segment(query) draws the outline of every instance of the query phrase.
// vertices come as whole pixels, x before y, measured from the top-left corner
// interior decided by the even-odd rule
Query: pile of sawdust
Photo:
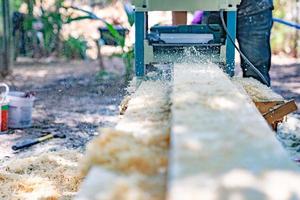
[[[276,101],[282,101],[284,100],[282,96],[276,93],[270,88],[256,80],[257,79],[251,78],[233,77],[232,79],[233,83],[244,88],[244,89],[248,94],[253,101],[256,102]]]
[[[78,168],[78,162],[82,155],[76,151],[65,150],[60,152],[45,153],[40,155],[11,161],[5,164],[0,171],[0,199],[21,199],[19,200],[28,199],[71,199],[77,191],[83,177],[80,174]]]

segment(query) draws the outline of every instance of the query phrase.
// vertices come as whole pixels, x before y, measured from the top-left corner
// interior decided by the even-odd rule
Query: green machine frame
[[[186,0],[182,1],[168,0],[134,0],[135,10],[135,71],[137,77],[141,77],[145,75],[145,57],[146,59],[145,51],[146,37],[149,29],[148,24],[148,11],[190,11],[192,12],[197,10],[208,11],[217,11],[224,10],[227,14],[227,23],[228,33],[235,41],[236,35],[237,9],[237,5],[239,5],[242,0]],[[227,34],[226,46],[225,51],[226,49],[226,73],[232,76],[234,75],[235,63],[235,47],[231,42]]]

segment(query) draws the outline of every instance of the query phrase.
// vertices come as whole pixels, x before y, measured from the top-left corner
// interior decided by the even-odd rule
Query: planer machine
[[[163,70],[168,72],[166,73],[170,80],[170,70],[172,63],[186,62],[186,55],[193,55],[188,58],[197,59],[190,62],[205,62],[208,58],[209,61],[217,64],[230,76],[234,76],[235,66],[235,46],[234,42],[236,38],[237,11],[237,7],[241,2],[241,0],[187,0],[183,1],[167,0],[134,0],[135,12],[135,73],[138,78],[143,78],[147,71],[153,66],[163,66]],[[193,12],[198,10],[214,12],[221,12],[221,15],[225,14],[221,25],[217,23],[213,24],[206,23],[197,25],[157,26],[149,28],[148,23],[148,12],[155,11],[188,11]],[[274,102],[255,102],[255,104],[268,123],[275,131],[277,128],[277,124],[283,121],[286,115],[297,110],[295,100],[290,101]],[[246,61],[248,59],[239,51]],[[252,65],[250,60],[248,64]]]
[[[135,10],[135,28],[136,32],[135,53],[136,58],[135,63],[135,70],[137,78],[145,75],[147,67],[154,63],[165,63],[180,62],[184,61],[183,57],[186,51],[198,59],[194,62],[200,62],[207,58],[211,61],[220,65],[228,75],[233,76],[235,66],[235,48],[229,37],[234,41],[236,37],[237,6],[240,4],[241,0],[187,0],[183,1],[165,0],[134,0]],[[149,29],[148,24],[148,12],[153,11],[197,11],[195,10],[210,11],[223,11],[226,13],[227,25],[227,34],[220,24],[178,25],[180,26],[154,26]]]

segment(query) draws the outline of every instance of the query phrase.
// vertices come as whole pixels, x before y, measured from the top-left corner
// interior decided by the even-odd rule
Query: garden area
[[[27,128],[13,128],[0,133],[0,188],[0,199],[71,199],[75,197],[83,177],[77,170],[78,164],[86,150],[86,146],[91,140],[99,135],[99,128],[114,128],[120,118],[120,107],[128,93],[126,89],[134,76],[134,46],[135,40],[134,33],[134,12],[130,0],[12,0],[9,4],[10,24],[6,26],[0,23],[0,44],[3,48],[0,53],[3,58],[0,64],[0,82],[6,83],[11,91],[20,91],[34,95],[35,99],[32,114],[32,125]],[[298,106],[300,106],[300,31],[275,22],[272,32],[271,43],[273,53],[271,73],[272,89],[287,99],[295,99]],[[299,0],[286,1],[282,0],[274,0],[275,8],[273,12],[274,17],[300,23],[300,5]],[[159,24],[170,24],[172,20],[172,14],[168,12],[155,12],[149,15],[150,25]],[[51,134],[56,137],[30,147],[13,151],[12,146],[26,141],[43,137]],[[241,74],[238,55],[236,73]],[[1,9],[0,21],[5,20],[3,16],[5,9]],[[300,120],[300,110],[292,116]],[[3,27],[10,27],[10,33]],[[191,12],[187,18],[193,18]],[[107,199],[98,197],[103,200]]]

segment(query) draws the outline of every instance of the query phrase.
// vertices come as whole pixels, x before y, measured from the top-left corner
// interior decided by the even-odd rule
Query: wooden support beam
[[[266,120],[269,124],[275,125],[275,128],[277,128],[277,123],[281,121],[289,114],[293,112],[297,111],[297,106],[294,100],[292,100],[287,102],[286,102],[282,104],[278,105],[274,107],[268,112],[263,115]]]
[[[270,126],[275,130],[277,130],[278,123],[282,122],[287,115],[294,112],[298,109],[296,104],[294,100],[289,100],[291,101],[284,102],[284,101],[264,102],[255,102],[255,104],[258,109],[264,117]]]
[[[300,168],[290,160],[287,153],[276,139],[274,134],[253,103],[246,94],[239,91],[222,71],[215,65],[181,65],[177,64],[174,68],[174,74],[173,93],[171,98],[172,104],[172,116],[171,147],[169,160],[167,200],[230,199],[236,198],[243,199],[287,199],[292,197],[300,198]]]
[[[284,101],[271,101],[267,102],[254,102],[257,108],[260,112],[260,113],[264,115],[265,114],[271,111],[273,107],[274,108],[276,106],[280,105],[284,103]]]

